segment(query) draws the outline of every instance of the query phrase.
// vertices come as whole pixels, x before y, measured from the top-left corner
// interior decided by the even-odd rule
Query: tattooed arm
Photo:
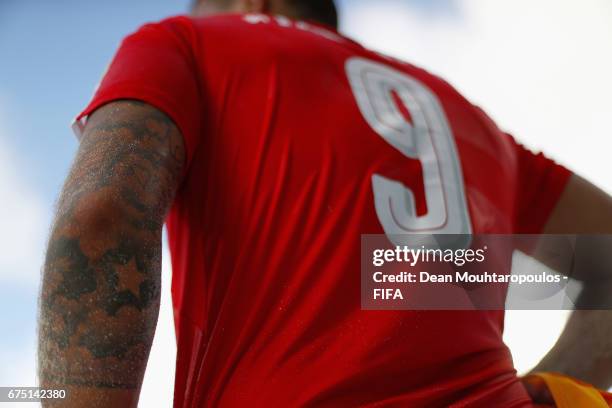
[[[173,122],[161,112],[148,105],[133,101],[118,101],[100,108],[89,119],[75,160],[62,192],[46,256],[40,302],[38,365],[41,387],[68,389],[68,399],[48,405],[60,407],[125,407],[136,406],[158,316],[160,291],[161,247],[162,226],[175,194],[184,162],[184,149],[182,137]]]

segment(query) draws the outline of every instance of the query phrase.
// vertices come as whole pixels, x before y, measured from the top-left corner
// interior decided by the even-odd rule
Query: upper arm
[[[574,174],[568,182],[566,187],[549,218],[544,230],[545,234],[612,234],[612,197],[586,180]]]
[[[123,217],[131,222],[133,227],[145,230],[160,230],[179,184],[185,161],[185,149],[182,135],[172,120],[158,109],[141,102],[124,100],[109,103],[94,112],[89,119],[59,205],[60,211],[70,209],[76,211],[75,215],[100,214],[105,207],[112,211],[109,217]]]
[[[79,191],[93,184],[109,184],[112,177],[114,184],[106,189],[106,193],[89,199],[118,203],[131,215],[146,210],[148,223],[160,223],[153,218],[167,210],[175,189],[186,173],[201,133],[202,103],[197,58],[198,41],[188,18],[171,18],[158,23],[145,25],[123,40],[89,105],[77,116],[76,127],[80,134],[81,144],[74,170],[78,174]]]
[[[548,238],[545,246],[556,245],[552,250],[544,250],[544,255],[536,256],[559,271],[584,282],[593,281],[598,288],[604,289],[602,279],[608,282],[612,279],[612,227],[612,197],[584,179],[576,175],[572,175],[551,214],[544,229],[543,234],[562,234],[576,237],[559,241]],[[565,246],[571,253],[571,257],[556,255],[559,251],[563,252]],[[551,254],[553,258],[549,259],[547,254]],[[561,265],[556,264],[561,261]]]
[[[545,226],[568,183],[572,173],[568,169],[552,160],[542,153],[534,153],[510,137],[511,144],[513,145],[516,157],[517,174],[515,218],[515,234],[539,234],[543,232]]]
[[[70,398],[73,405],[81,393],[91,399],[117,398],[131,402],[142,378],[157,319],[161,282],[161,238],[163,222],[172,202],[179,183],[185,155],[181,134],[171,120],[157,109],[139,102],[117,101],[104,106],[91,115],[71,170],[63,189],[46,256],[41,297],[41,312],[39,334],[39,370],[42,385],[76,385],[82,387]]]

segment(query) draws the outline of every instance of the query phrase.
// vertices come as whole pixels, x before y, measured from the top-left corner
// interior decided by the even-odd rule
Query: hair
[[[338,14],[337,9],[333,0],[285,0],[287,6],[295,10],[295,15],[301,19],[312,20],[332,27],[337,28],[338,24]]]
[[[327,25],[336,28],[338,27],[338,12],[334,0],[282,0],[287,7],[287,8],[293,11],[293,16],[300,19],[309,20]],[[210,0],[222,7],[227,7],[236,0]],[[192,0],[192,8],[194,8],[203,0]]]

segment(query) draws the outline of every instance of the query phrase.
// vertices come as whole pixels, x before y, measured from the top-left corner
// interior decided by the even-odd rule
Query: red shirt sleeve
[[[515,182],[513,186],[514,194],[514,234],[537,234],[541,233],[565,188],[572,173],[568,169],[548,158],[542,153],[533,153],[515,140],[513,136],[500,130],[493,120],[478,106],[474,106],[475,111],[480,120],[492,134],[499,135],[509,147],[509,153],[513,155],[512,165],[515,172]]]
[[[564,190],[571,173],[568,169],[550,159],[541,153],[534,153],[515,141],[511,136],[507,135],[512,141],[517,155],[517,194],[515,228],[516,233],[531,234],[541,233],[553,210]]]
[[[198,72],[197,59],[194,53],[197,38],[189,19],[185,17],[174,17],[158,23],[145,25],[136,32],[125,38],[121,44],[90,104],[76,118],[74,128],[79,138],[87,119],[87,116],[103,105],[115,100],[124,99],[140,100],[153,106],[167,114],[176,124],[183,135],[187,157],[185,173],[189,167],[201,132],[202,104],[201,89]]]

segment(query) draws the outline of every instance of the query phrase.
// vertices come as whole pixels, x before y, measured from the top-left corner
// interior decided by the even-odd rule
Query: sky
[[[612,173],[609,168],[612,123],[609,119],[612,109],[612,54],[609,41],[612,36],[612,4],[607,0],[492,0],[341,0],[341,30],[366,45],[421,66],[445,78],[471,100],[485,109],[499,124],[532,149],[545,150],[548,155],[612,193]],[[68,128],[73,117],[85,106],[121,38],[143,23],[185,11],[187,0],[109,0],[93,2],[70,0],[1,0],[0,5],[0,218],[0,323],[0,386],[34,385],[35,316],[40,270],[54,203],[78,144]],[[528,370],[552,345],[565,321],[566,312],[509,312],[505,336],[520,371]],[[164,293],[161,317],[143,392],[142,407],[158,403],[169,407],[172,391],[174,348],[168,289],[170,270],[167,253],[164,262]]]

